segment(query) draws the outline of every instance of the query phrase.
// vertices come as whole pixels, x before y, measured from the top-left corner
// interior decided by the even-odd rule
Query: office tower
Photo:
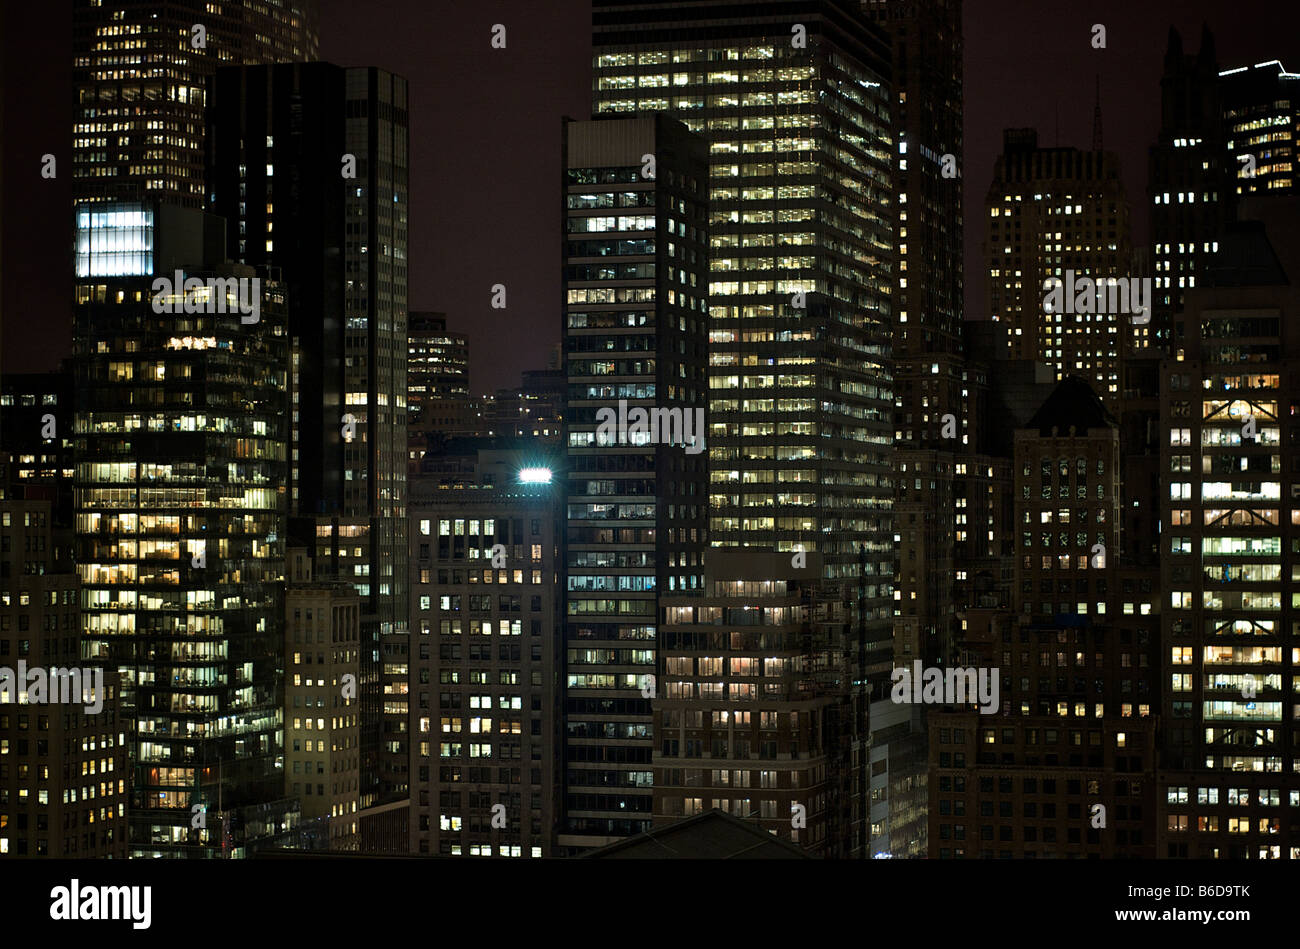
[[[11,677],[0,688],[0,748],[5,764],[0,771],[0,857],[125,858],[127,854],[128,759],[119,701],[119,681],[115,671],[99,668],[99,684],[91,667],[81,663],[79,587],[72,560],[71,530],[56,524],[52,502],[23,496],[40,488],[21,485],[0,503],[0,665]],[[39,668],[44,686],[30,672]]]
[[[283,722],[279,703],[286,454],[285,401],[288,344],[283,287],[223,258],[220,221],[193,210],[136,204],[98,204],[77,210],[77,273],[74,338],[76,559],[82,584],[83,658],[119,669],[132,765],[130,829],[132,855],[242,856],[260,841],[291,826],[297,814],[283,795],[280,759]],[[204,822],[192,821],[192,808],[206,807]]]
[[[892,605],[892,387],[889,362],[893,317],[895,186],[889,41],[852,0],[803,0],[773,5],[737,0],[686,3],[594,1],[593,6],[594,109],[599,115],[668,112],[706,138],[710,151],[710,517],[710,544],[821,552],[828,579],[868,578],[863,603],[872,621],[867,631],[873,674],[886,677]]]
[[[925,414],[922,387],[936,357],[951,357],[961,352],[963,273],[962,163],[963,157],[963,63],[962,0],[864,0],[864,8],[889,35],[893,46],[893,78],[899,201],[897,206],[899,266],[895,291],[894,369],[896,399],[908,394],[915,403],[902,406],[920,423]],[[907,431],[903,439],[921,441],[926,433]],[[906,392],[899,385],[905,377],[915,388]]]
[[[284,647],[285,665],[285,757],[284,772],[285,794],[300,800],[302,821],[300,834],[314,847],[347,851],[359,850],[360,753],[358,695],[361,601],[353,585],[340,580],[314,580],[311,570],[312,561],[304,547],[289,550],[285,607]]]
[[[156,200],[198,209],[203,203],[206,84],[219,65],[318,59],[317,0],[289,0],[273,3],[156,4],[139,0],[76,0],[73,5],[73,79],[76,96],[72,164],[74,198],[80,202]]]
[[[989,268],[989,311],[993,319],[1010,323],[1013,358],[1042,360],[1054,366],[1058,380],[1074,374],[1090,381],[1110,408],[1119,397],[1119,358],[1134,334],[1131,314],[1112,304],[1110,289],[1104,299],[1078,289],[1080,280],[1109,280],[1130,277],[1134,271],[1128,208],[1115,153],[1038,147],[1036,130],[1011,128],[1004,133],[1004,144],[985,203],[989,226],[984,248]],[[1050,310],[1048,279],[1062,280],[1065,304]]]
[[[54,502],[53,515],[57,527],[68,528],[72,527],[73,428],[72,377],[70,370],[64,369],[57,372],[6,374],[0,384],[0,455],[6,452],[11,456],[11,475],[16,485],[30,488],[39,484]]]
[[[1300,74],[1289,72],[1276,60],[1225,70],[1220,73],[1222,84],[1223,129],[1228,153],[1227,165],[1234,178],[1234,192],[1237,196],[1257,194],[1273,195],[1294,193],[1297,182],[1295,164],[1300,136]]]
[[[809,554],[801,565],[794,565],[789,554],[720,548],[706,551],[704,595],[665,597],[659,648],[662,672],[654,700],[654,820],[657,825],[714,808],[744,819],[757,820],[763,828],[822,857],[862,856],[852,850],[861,833],[846,824],[854,812],[836,805],[861,778],[833,766],[843,707],[852,703],[848,654],[840,641],[851,636],[853,612],[823,576],[819,554]]]
[[[1295,458],[1281,448],[1294,437],[1293,415],[1299,402],[1294,369],[1300,301],[1295,279],[1300,270],[1296,198],[1272,198],[1242,206],[1243,220],[1228,227],[1211,270],[1186,296],[1183,359],[1162,364],[1162,427],[1168,433],[1161,457],[1168,484],[1160,512],[1166,531],[1161,558],[1163,672],[1170,685],[1164,698],[1159,857],[1270,859],[1300,857],[1300,842],[1285,809],[1300,804],[1295,723],[1300,715],[1292,685],[1296,632],[1297,523]]]
[[[564,497],[556,448],[526,439],[466,440],[463,474],[445,479],[422,475],[411,482],[411,569],[418,654],[412,654],[412,814],[409,851],[413,853],[459,856],[553,857],[562,789],[560,563]]]
[[[292,415],[289,504],[293,537],[315,555],[314,577],[352,581],[363,599],[361,673],[362,807],[406,797],[406,719],[407,547],[405,530],[407,336],[408,117],[406,80],[381,70],[313,63],[221,69],[214,80],[209,135],[210,210],[226,218],[228,256],[251,266],[276,269],[288,287]]]
[[[564,421],[568,459],[565,545],[565,799],[561,849],[591,847],[648,829],[651,818],[652,697],[660,594],[700,593],[707,526],[707,418],[708,168],[706,143],[668,115],[565,123],[564,129],[565,315],[563,327],[568,398]]]
[[[1161,82],[1161,123],[1158,141],[1150,150],[1148,186],[1155,296],[1148,342],[1158,350],[1176,353],[1182,344],[1173,338],[1174,314],[1182,309],[1184,294],[1203,275],[1217,247],[1224,225],[1232,219],[1234,169],[1225,136],[1222,95],[1214,43],[1207,29],[1202,31],[1200,50],[1195,55],[1184,53],[1181,35],[1171,27]]]
[[[429,437],[436,433],[460,433],[468,422],[469,390],[469,352],[465,335],[447,331],[445,314],[413,311],[408,314],[407,400],[408,414],[409,474],[418,473],[420,460],[427,450]]]
[[[897,478],[894,506],[897,564],[894,579],[894,652],[948,657],[953,647],[956,603],[956,552],[951,540],[957,529],[954,453],[971,452],[972,395],[962,354],[962,188],[961,183],[963,94],[961,0],[926,0],[919,2],[868,0],[862,7],[889,35],[893,49],[893,114],[897,152],[899,200],[896,207],[899,263],[894,289],[894,432]]]
[[[1016,449],[1020,550],[1016,565],[1016,581],[1024,614],[1045,622],[1058,615],[1075,614],[1086,616],[1102,592],[1096,587],[1107,559],[1115,560],[1120,549],[1119,434],[1118,424],[1084,380],[1072,376],[1061,382],[1026,428],[1016,432]]]
[[[1015,435],[1016,580],[1010,608],[969,608],[962,617],[963,633],[957,667],[987,671],[1000,682],[997,707],[981,711],[948,709],[930,712],[929,855],[935,858],[1153,857],[1155,853],[1155,713],[1159,706],[1159,669],[1154,657],[1159,635],[1160,599],[1156,568],[1125,563],[1120,552],[1119,513],[1130,497],[1122,492],[1119,426],[1085,380],[1068,376]]]

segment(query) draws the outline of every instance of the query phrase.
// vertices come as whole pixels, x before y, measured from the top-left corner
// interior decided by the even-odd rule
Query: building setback
[[[701,592],[707,524],[707,415],[708,169],[706,143],[666,114],[654,117],[565,123],[562,196],[565,235],[564,368],[569,386],[564,428],[567,457],[564,575],[565,771],[561,851],[596,846],[649,829],[652,808],[651,761],[654,737],[651,716],[660,593]],[[651,413],[664,424],[633,431],[633,412]]]

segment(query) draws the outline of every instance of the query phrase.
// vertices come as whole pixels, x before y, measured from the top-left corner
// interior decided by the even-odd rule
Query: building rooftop
[[[590,859],[811,859],[806,851],[765,831],[756,823],[740,819],[715,808],[706,812],[653,828],[645,833],[597,849],[581,856]]]
[[[1089,429],[1112,428],[1118,424],[1115,418],[1105,407],[1087,381],[1075,376],[1068,376],[1061,381],[1044,402],[1025,427],[1039,430],[1040,435],[1047,437],[1054,435],[1085,434]]]

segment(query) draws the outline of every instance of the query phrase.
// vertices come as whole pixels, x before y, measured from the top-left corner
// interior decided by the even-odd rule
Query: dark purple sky
[[[473,391],[518,384],[520,370],[542,366],[559,333],[560,243],[558,201],[560,117],[583,117],[590,112],[590,13],[585,0],[322,0],[322,57],[346,65],[379,65],[410,79],[412,194],[409,303],[412,309],[446,310],[451,327],[470,336]],[[982,318],[984,291],[979,250],[985,224],[980,211],[1005,126],[1036,126],[1043,144],[1061,144],[1087,148],[1091,145],[1095,76],[1100,73],[1106,147],[1120,152],[1139,240],[1146,239],[1146,149],[1156,135],[1162,62],[1169,25],[1180,28],[1188,51],[1197,49],[1202,21],[1214,32],[1222,69],[1276,58],[1299,70],[1300,5],[1290,0],[1090,0],[1086,5],[1042,0],[966,0],[966,89],[967,317]],[[4,48],[3,227],[4,370],[53,368],[70,344],[68,190],[65,164],[54,182],[39,178],[40,155],[53,151],[63,163],[71,143],[70,14],[65,3],[2,3]],[[490,309],[490,287],[497,282],[508,286],[508,309]],[[1089,43],[1094,22],[1107,26],[1107,50],[1094,50]],[[489,40],[495,22],[507,26],[507,49],[492,49]]]

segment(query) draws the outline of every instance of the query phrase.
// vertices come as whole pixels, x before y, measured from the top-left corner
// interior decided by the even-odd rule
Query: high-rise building
[[[923,386],[936,358],[960,354],[963,311],[963,205],[962,184],[964,89],[963,65],[962,0],[862,0],[866,10],[890,36],[893,48],[893,106],[898,171],[897,238],[899,262],[893,308],[896,314],[893,349],[896,399],[908,394],[919,404],[924,398]],[[913,413],[919,426],[926,404],[904,405],[902,411]],[[905,432],[904,441],[922,441],[927,432]],[[914,376],[913,388],[905,393],[899,382]]]
[[[1034,129],[1008,129],[985,202],[988,228],[984,249],[989,269],[989,312],[993,319],[1010,323],[1010,352],[1014,358],[1043,360],[1054,367],[1058,381],[1072,374],[1088,379],[1108,406],[1114,409],[1120,393],[1119,361],[1140,325],[1109,298],[1120,299],[1117,287],[1108,282],[1132,277],[1135,263],[1131,244],[1129,214],[1117,156],[1111,152],[1039,147]],[[1076,291],[1083,281],[1106,280],[1110,288],[1101,302],[1092,291]],[[1047,280],[1062,280],[1064,305],[1056,308],[1048,298]]]
[[[49,500],[24,497],[27,493],[40,494],[44,486],[18,485],[8,498],[0,499],[0,665],[8,676],[0,687],[0,815],[0,858],[126,858],[128,850],[127,816],[129,769],[117,671],[81,663],[80,590],[72,559],[71,530],[56,523],[55,507]],[[45,684],[39,686],[33,670],[38,669]]]
[[[1165,681],[1158,857],[1300,860],[1300,840],[1286,809],[1300,805],[1296,723],[1300,718],[1293,676],[1298,634],[1296,593],[1300,483],[1294,455],[1282,449],[1296,438],[1294,419],[1300,399],[1294,368],[1300,351],[1300,296],[1295,285],[1300,269],[1297,198],[1252,199],[1241,207],[1243,220],[1226,229],[1219,252],[1204,278],[1186,293],[1182,358],[1166,360],[1161,366],[1161,427],[1167,433],[1161,455],[1168,486],[1161,501],[1163,618],[1161,663]]]
[[[405,496],[406,483],[408,142],[407,82],[378,68],[342,68],[325,62],[220,69],[214,81],[210,115],[209,168],[210,210],[227,218],[227,252],[232,259],[280,274],[289,292],[291,447],[288,496],[293,536],[314,555],[313,577],[352,581],[362,598],[361,682],[362,807],[406,797],[407,559]]]
[[[97,204],[77,210],[77,274],[74,338],[76,559],[82,588],[83,658],[108,664],[120,673],[132,769],[130,822],[131,854],[237,856],[296,822],[296,807],[284,798],[281,771],[283,724],[279,698],[285,519],[287,330],[283,287],[223,258],[221,222],[199,211],[144,204]]]
[[[564,641],[565,657],[565,760],[563,848],[593,847],[649,829],[652,802],[651,765],[654,737],[651,715],[660,595],[703,591],[703,551],[707,542],[707,422],[708,166],[706,142],[666,114],[642,118],[566,121],[564,128],[565,314],[565,371],[569,391],[563,426],[567,448]]]
[[[284,638],[285,673],[284,706],[284,779],[286,795],[300,800],[302,821],[300,835],[310,848],[349,851],[359,850],[360,741],[359,737],[358,692],[360,638],[360,599],[354,586],[341,580],[315,581],[311,573],[312,560],[305,548],[293,548],[288,553]]]
[[[1016,432],[1016,449],[1020,552],[1016,562],[1016,586],[1024,614],[1044,623],[1059,615],[1089,615],[1103,596],[1097,585],[1104,577],[1099,568],[1116,559],[1120,550],[1119,425],[1085,381],[1072,375],[1060,383],[1026,428]]]
[[[7,373],[0,384],[0,459],[6,451],[11,458],[10,476],[16,485],[28,487],[40,485],[54,501],[53,514],[56,526],[66,529],[72,527],[73,441],[72,373],[65,368],[55,373]]]
[[[1217,248],[1224,225],[1232,219],[1233,169],[1224,134],[1222,84],[1219,78],[1214,42],[1207,28],[1202,33],[1199,53],[1184,53],[1181,35],[1171,27],[1161,82],[1161,126],[1157,143],[1150,148],[1148,191],[1155,296],[1148,342],[1159,351],[1177,351],[1182,343],[1172,337],[1175,313],[1182,309],[1185,292],[1202,277]]]
[[[409,852],[461,856],[549,857],[555,854],[562,788],[561,589],[560,556],[564,497],[557,448],[526,438],[476,442],[459,477],[420,476],[412,480],[411,518],[413,617],[411,760],[412,800]]]
[[[468,423],[470,394],[469,379],[469,351],[465,335],[447,331],[445,313],[411,311],[408,315],[407,399],[408,413],[409,473],[418,472],[420,460],[428,448],[428,438],[435,433],[461,433]]]
[[[1287,71],[1280,61],[1276,60],[1220,71],[1222,89],[1222,127],[1228,153],[1227,166],[1233,178],[1234,192],[1237,196],[1256,194],[1274,195],[1295,193],[1299,179],[1295,165],[1300,138],[1300,74]]]
[[[1059,384],[1026,424],[1015,431],[1016,534],[1015,581],[1010,606],[965,610],[957,665],[997,679],[996,703],[978,712],[953,706],[930,712],[929,856],[936,858],[1152,857],[1155,853],[1156,714],[1159,708],[1159,668],[1154,660],[1161,616],[1156,568],[1125,563],[1120,548],[1120,511],[1131,499],[1123,492],[1120,427],[1085,380],[1070,376]]]
[[[1185,293],[1204,280],[1215,260],[1225,228],[1236,219],[1238,205],[1244,196],[1284,196],[1294,192],[1296,178],[1293,166],[1300,134],[1300,74],[1289,73],[1278,59],[1220,70],[1212,34],[1204,27],[1197,54],[1184,53],[1181,35],[1171,28],[1161,84],[1161,131],[1157,143],[1151,148],[1149,193],[1156,291],[1150,342],[1177,357],[1184,346],[1174,333],[1183,325],[1174,315],[1183,309]]]
[[[820,555],[811,552],[796,565],[788,554],[716,547],[706,553],[704,594],[664,597],[664,620],[659,639],[661,675],[654,698],[654,822],[659,824],[717,808],[739,818],[757,820],[763,828],[822,857],[860,857],[865,828],[853,826],[864,816],[848,804],[864,779],[843,766],[840,739],[854,703],[852,661],[856,658],[844,643],[852,638],[853,606],[841,598],[837,583],[823,579]]]
[[[894,439],[897,447],[894,510],[897,563],[894,579],[894,636],[896,653],[947,655],[951,650],[957,608],[954,536],[958,506],[954,502],[955,453],[971,452],[972,395],[962,354],[963,271],[962,264],[963,57],[960,0],[864,0],[863,7],[888,34],[893,46],[893,105],[899,199],[896,205],[899,263],[894,282]]]
[[[205,196],[204,167],[206,84],[219,65],[312,60],[318,58],[318,0],[287,0],[271,3],[156,4],[145,0],[76,0],[73,5],[73,80],[76,93],[72,166],[74,198],[80,202],[157,200],[193,208],[201,207]]]
[[[868,611],[873,673],[887,675],[892,603],[892,389],[890,365],[895,252],[895,152],[889,40],[854,0],[802,0],[772,5],[736,0],[685,3],[596,0],[593,4],[594,111],[603,115],[670,113],[706,139],[709,147],[710,252],[708,286],[710,325],[710,544],[821,552],[828,578],[868,577],[862,604]]]

